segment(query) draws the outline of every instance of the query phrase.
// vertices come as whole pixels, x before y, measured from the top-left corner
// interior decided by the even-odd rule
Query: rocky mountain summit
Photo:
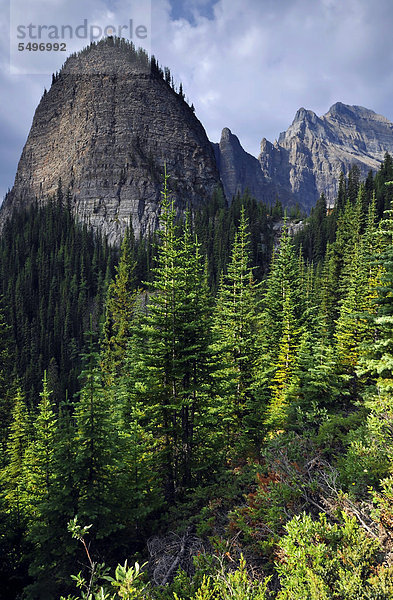
[[[224,128],[222,132],[221,139],[218,144],[213,144],[217,163],[225,195],[229,202],[237,194],[242,193],[247,189],[252,196],[259,200],[269,204],[274,202],[277,195],[284,204],[292,203],[292,193],[284,186],[282,186],[278,178],[272,178],[263,172],[260,161],[243,149],[237,136],[232,133],[229,128]]]
[[[231,193],[242,192],[247,186],[256,197],[270,201],[276,196],[285,204],[296,202],[307,209],[313,206],[323,191],[331,203],[336,195],[340,173],[347,173],[352,165],[357,165],[362,175],[366,176],[370,169],[376,171],[384,157],[385,152],[393,153],[393,123],[384,117],[368,109],[358,106],[350,106],[337,102],[325,115],[318,117],[313,111],[302,108],[298,110],[290,127],[273,144],[264,138],[261,143],[261,151],[258,158],[259,170],[256,165],[256,159],[244,151],[233,134],[229,135],[225,128],[220,145],[220,171],[225,191]]]
[[[141,51],[136,51],[130,43],[108,38],[67,59],[59,74],[54,76],[51,88],[42,98],[36,110],[30,132],[21,156],[13,188],[4,201],[0,214],[0,226],[16,207],[27,205],[36,198],[40,201],[55,193],[61,178],[64,194],[68,188],[73,212],[107,235],[111,242],[118,243],[131,215],[134,231],[137,236],[155,228],[157,224],[164,163],[170,175],[170,183],[176,205],[180,211],[187,205],[195,206],[211,198],[213,191],[220,181],[213,150],[203,127],[185,101],[182,92],[174,91],[168,69],[163,72],[154,59],[150,59]]]

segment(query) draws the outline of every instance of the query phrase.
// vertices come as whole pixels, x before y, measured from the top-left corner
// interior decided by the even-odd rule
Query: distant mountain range
[[[0,208],[0,227],[14,210],[37,199],[42,202],[56,192],[60,179],[75,214],[108,236],[111,242],[118,243],[131,216],[135,234],[140,236],[157,226],[164,164],[170,174],[171,188],[178,211],[208,202],[214,190],[222,186],[228,201],[247,188],[259,201],[274,202],[277,197],[286,205],[297,203],[309,211],[323,191],[331,202],[336,194],[340,171],[346,172],[355,163],[365,176],[370,169],[377,170],[386,152],[393,153],[393,124],[385,118],[366,108],[335,103],[323,117],[301,107],[291,126],[273,143],[262,139],[260,156],[256,158],[244,151],[238,139],[228,128],[224,128],[219,144],[210,144],[203,127],[180,91],[174,90],[168,70],[163,71],[155,61],[126,42],[108,38],[69,58],[38,105],[28,137],[20,159],[14,185]]]
[[[368,109],[358,106],[351,106],[338,102],[332,106],[326,114],[320,117],[310,110],[302,108],[297,111],[293,123],[273,144],[264,138],[261,143],[261,151],[258,159],[245,152],[238,139],[229,129],[225,128],[219,144],[214,144],[216,157],[225,192],[228,198],[247,187],[258,200],[272,201],[276,196],[285,204],[297,202],[306,209],[310,209],[323,191],[329,201],[333,202],[336,195],[339,177],[341,172],[347,173],[352,165],[357,165],[362,175],[366,176],[370,169],[377,170],[386,152],[393,153],[393,123],[384,117]]]

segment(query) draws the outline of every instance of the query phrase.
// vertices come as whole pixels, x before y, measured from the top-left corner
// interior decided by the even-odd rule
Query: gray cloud
[[[336,101],[366,106],[393,120],[393,43],[392,38],[393,6],[390,0],[243,0],[152,0],[152,50],[161,63],[169,66],[177,81],[181,80],[186,94],[196,107],[196,112],[212,141],[218,141],[222,127],[228,126],[238,135],[244,147],[254,155],[258,153],[261,137],[273,140],[290,124],[297,109],[302,105],[322,115]],[[44,86],[49,86],[49,76],[10,76],[7,72],[8,50],[7,32],[3,25],[0,45],[1,59],[0,86],[2,90],[0,157],[2,165],[0,173],[0,194],[12,185],[18,157]],[[62,18],[87,17],[101,23],[113,18],[118,22],[129,17],[131,5],[123,0],[87,0],[77,14],[76,4],[65,0],[46,0],[54,4]]]

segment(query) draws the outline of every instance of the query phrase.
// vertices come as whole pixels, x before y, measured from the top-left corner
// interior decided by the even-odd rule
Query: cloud
[[[289,126],[297,109],[303,106],[323,115],[335,101],[366,106],[393,120],[393,45],[391,33],[393,22],[393,5],[391,0],[273,0],[152,0],[152,50],[162,64],[169,66],[177,82],[182,81],[184,90],[212,140],[217,142],[223,127],[228,126],[240,139],[243,146],[254,155],[258,154],[261,138],[266,137],[272,141]],[[6,130],[6,141],[0,139],[0,156],[16,156],[28,132],[34,109],[45,85],[49,85],[49,77],[10,77],[2,67],[0,85],[3,90],[2,125]],[[74,1],[56,0],[56,10],[62,18],[87,18],[102,23],[114,18],[119,23],[129,17],[133,2],[121,0],[86,0],[78,10]],[[12,184],[16,163],[8,178],[1,174],[0,192]],[[7,46],[3,38],[0,45],[2,66],[6,63]]]

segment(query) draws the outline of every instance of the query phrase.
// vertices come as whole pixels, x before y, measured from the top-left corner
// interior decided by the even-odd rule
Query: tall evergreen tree
[[[0,304],[0,450],[0,469],[4,464],[4,460],[6,453],[6,446],[8,430],[11,422],[11,417],[13,398],[15,391],[16,393],[15,353],[12,335],[11,326],[7,323],[1,301]]]
[[[345,462],[346,471],[350,473],[351,479],[356,479],[359,492],[365,492],[370,484],[376,485],[380,479],[391,473],[393,461],[393,439],[392,434],[393,412],[392,395],[393,385],[393,238],[393,211],[385,211],[385,216],[378,231],[379,242],[376,249],[375,260],[380,266],[381,272],[377,274],[377,284],[376,313],[371,320],[370,329],[371,333],[365,341],[361,350],[357,374],[365,379],[368,386],[361,393],[362,404],[368,412],[365,424],[355,431],[351,437],[351,442]],[[375,277],[371,277],[372,282],[375,286]]]
[[[285,420],[286,406],[286,394],[294,368],[296,357],[296,347],[300,335],[302,323],[302,291],[300,285],[299,266],[285,221],[280,243],[272,262],[271,271],[268,277],[266,290],[263,301],[262,326],[260,345],[260,355],[256,378],[260,396],[267,399],[268,404],[265,417],[265,423],[267,427],[272,429],[281,428]]]
[[[257,354],[257,326],[258,304],[257,288],[250,263],[250,238],[248,221],[243,207],[241,211],[240,223],[236,234],[226,275],[223,275],[219,287],[214,314],[213,329],[213,350],[218,367],[214,375],[217,382],[223,405],[223,415],[222,424],[226,426],[228,450],[232,453],[239,444],[243,447],[259,429],[259,422],[254,396],[251,389]],[[255,432],[247,431],[253,421]]]
[[[78,491],[78,514],[82,520],[93,524],[98,537],[105,538],[120,527],[118,505],[121,499],[116,497],[117,473],[119,455],[118,434],[111,406],[110,395],[104,390],[102,372],[100,368],[100,358],[96,348],[95,335],[91,329],[87,334],[87,351],[84,355],[85,368],[82,373],[83,386],[74,410],[74,417],[76,428],[76,450],[74,476],[75,480],[75,486]]]
[[[393,269],[393,210],[385,212],[385,218],[380,229],[384,247],[379,257],[382,267],[381,282],[377,289],[377,314],[375,318],[376,333],[373,343],[368,345],[366,353],[362,358],[359,372],[366,371],[375,378],[376,387],[374,393],[369,394],[367,405],[371,411],[370,423],[374,425],[378,423],[381,428],[382,442],[386,450],[391,449],[393,459],[393,439],[390,439],[391,422],[393,417],[393,408],[391,400],[391,394],[393,389]],[[386,440],[383,440],[382,430],[388,435],[389,444],[385,446]]]
[[[24,459],[25,479],[26,477],[25,503],[27,507],[27,539],[31,545],[31,550],[29,558],[29,573],[33,578],[33,583],[28,586],[25,591],[27,597],[32,599],[38,597],[54,598],[55,588],[54,579],[57,563],[52,563],[61,556],[55,552],[59,547],[59,541],[56,537],[58,521],[53,520],[50,508],[54,499],[55,482],[59,474],[59,465],[56,465],[55,455],[57,442],[57,418],[54,405],[51,399],[51,391],[48,389],[46,371],[43,380],[43,388],[36,418],[34,424],[32,440],[28,446]]]
[[[30,427],[28,411],[20,389],[16,393],[11,414],[11,422],[6,443],[4,463],[0,472],[0,576],[2,583],[0,597],[5,599],[15,597],[21,594],[26,582],[28,565],[27,556],[29,548],[26,540],[27,510],[25,455],[30,439]]]
[[[136,296],[136,289],[134,277],[135,261],[131,248],[131,241],[132,233],[128,227],[122,242],[119,264],[116,269],[116,276],[109,286],[106,307],[106,318],[104,326],[103,356],[104,370],[119,375],[126,351],[127,345],[130,338],[130,332]]]
[[[292,429],[301,433],[309,432],[313,429],[317,430],[321,424],[326,418],[328,413],[341,406],[340,399],[342,385],[339,378],[334,350],[324,336],[311,330],[304,333],[299,344],[298,355],[287,397],[290,414],[290,425]]]
[[[170,501],[191,484],[197,472],[198,455],[203,437],[203,420],[208,409],[205,389],[208,373],[209,317],[204,269],[197,242],[192,238],[189,221],[185,222],[183,235],[179,235],[175,221],[175,209],[168,190],[168,175],[165,174],[161,208],[161,242],[147,312],[136,332],[139,337],[139,380],[134,383],[145,398],[148,408],[153,435],[161,438],[161,447],[157,455],[159,462],[158,469],[165,473],[165,497]]]
[[[22,523],[26,521],[26,507],[25,456],[30,437],[29,432],[29,417],[25,402],[20,389],[19,389],[16,394],[12,411],[8,437],[6,447],[6,463],[3,468],[1,476],[2,487],[8,507],[10,513],[15,521],[17,528],[20,528]]]
[[[373,341],[375,330],[374,318],[376,313],[376,306],[377,288],[380,270],[378,255],[378,242],[375,221],[375,200],[371,200],[368,212],[365,230],[362,235],[358,234],[353,243],[350,260],[346,260],[342,276],[342,287],[345,291],[340,303],[340,314],[336,324],[335,337],[338,361],[342,374],[347,380],[347,387],[352,401],[357,401],[359,392],[359,382],[357,371],[359,360],[363,347]],[[364,189],[361,185],[358,197],[358,213],[364,196]]]
[[[337,323],[335,334],[338,362],[345,377],[348,381],[348,386],[350,390],[351,400],[356,402],[358,394],[358,384],[356,372],[356,368],[358,364],[360,347],[366,336],[367,332],[367,322],[364,317],[365,303],[368,282],[362,249],[357,243],[354,248],[353,259],[350,267],[347,271],[347,291],[341,302],[340,313]]]
[[[37,417],[34,423],[33,438],[26,451],[25,460],[25,465],[27,481],[28,509],[32,520],[38,511],[40,515],[40,506],[49,500],[51,494],[54,475],[54,457],[56,436],[57,420],[55,409],[50,397],[51,393],[47,385],[46,373],[45,371],[43,382],[43,390],[40,395],[41,399],[38,406],[38,412]]]
[[[269,387],[271,391],[271,399],[266,411],[265,420],[265,425],[270,429],[281,429],[286,422],[288,409],[288,389],[293,376],[296,358],[296,348],[299,335],[298,323],[295,316],[295,312],[293,302],[290,293],[287,292],[283,301],[282,327],[281,336],[278,345],[278,351],[273,375]]]

